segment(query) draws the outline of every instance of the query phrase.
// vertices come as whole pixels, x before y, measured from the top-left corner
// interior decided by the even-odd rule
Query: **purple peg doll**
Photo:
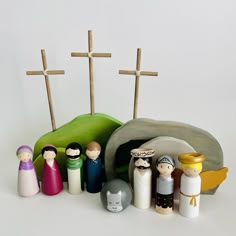
[[[19,160],[20,160],[19,167],[18,175],[17,190],[19,195],[25,197],[29,197],[34,195],[38,193],[39,191],[39,185],[37,177],[34,166],[32,160],[33,153],[32,148],[26,145],[22,145],[17,149],[16,154]]]
[[[45,160],[44,163],[42,175],[42,192],[47,195],[55,195],[62,191],[63,187],[62,179],[58,165],[55,159],[57,154],[57,150],[55,146],[49,144],[44,146],[41,152],[42,155]]]

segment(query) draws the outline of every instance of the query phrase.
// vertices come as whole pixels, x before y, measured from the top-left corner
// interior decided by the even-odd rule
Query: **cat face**
[[[109,191],[108,190],[106,194],[107,196],[107,209],[112,212],[119,212],[123,210],[123,208],[121,200],[121,196],[122,192],[120,191],[116,193],[112,193]]]

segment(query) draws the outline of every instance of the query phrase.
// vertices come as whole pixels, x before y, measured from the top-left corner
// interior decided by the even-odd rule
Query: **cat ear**
[[[107,196],[109,196],[111,194],[109,190],[107,192]]]
[[[122,194],[121,189],[117,194],[121,196]]]

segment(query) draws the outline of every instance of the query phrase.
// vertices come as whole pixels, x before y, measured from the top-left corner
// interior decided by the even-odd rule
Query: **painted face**
[[[43,155],[43,158],[46,160],[52,160],[56,157],[56,153],[53,151],[45,151]]]
[[[183,168],[183,171],[186,176],[191,177],[197,177],[199,174],[200,173],[197,169],[189,167],[185,167],[187,168]]]
[[[142,169],[146,169],[150,167],[150,163],[145,159],[140,158],[138,159],[134,162],[134,163],[137,168]]]
[[[123,208],[121,200],[121,196],[122,192],[120,191],[116,193],[112,193],[109,191],[107,191],[107,209],[112,212],[119,212],[123,210]]]
[[[157,167],[158,172],[159,170],[160,175],[165,176],[170,176],[174,169],[175,168],[171,165],[167,163],[159,163]]]
[[[70,157],[78,157],[80,154],[80,150],[78,149],[74,150],[76,149],[72,149],[70,148],[66,150],[66,155]]]
[[[32,159],[32,153],[30,152],[22,152],[17,155],[17,156],[20,161],[25,162],[30,161],[28,160]]]
[[[97,159],[100,153],[100,151],[98,150],[88,150],[87,148],[86,153],[86,154],[90,159],[95,160]]]

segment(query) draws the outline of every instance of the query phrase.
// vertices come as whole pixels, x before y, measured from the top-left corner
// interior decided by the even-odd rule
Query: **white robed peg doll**
[[[131,150],[131,154],[133,158],[134,164],[135,166],[133,175],[133,179],[134,201],[134,206],[141,209],[146,209],[150,207],[151,205],[152,174],[151,167],[152,158],[154,155],[154,150],[150,148],[137,148],[139,149],[135,149]]]
[[[79,194],[83,191],[84,187],[83,174],[83,160],[81,159],[82,149],[81,145],[75,142],[71,142],[73,143],[68,144],[66,148],[66,154],[68,158],[67,160],[67,164],[68,184],[68,192],[71,194]]]
[[[181,215],[190,218],[197,217],[199,214],[200,195],[201,189],[201,178],[199,175],[202,170],[202,163],[205,159],[205,156],[199,153],[184,153],[179,155],[178,159],[181,163],[181,165],[183,172],[182,177],[181,175],[180,190],[179,211]]]
[[[33,153],[32,148],[26,145],[22,145],[17,149],[16,154],[18,158],[20,161],[18,174],[17,189],[19,195],[25,197],[29,197],[34,195],[38,193],[39,191],[39,185],[35,169],[32,161]]]

